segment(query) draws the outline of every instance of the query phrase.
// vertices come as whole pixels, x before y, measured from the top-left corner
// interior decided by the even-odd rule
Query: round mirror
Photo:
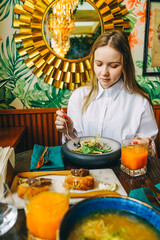
[[[93,5],[90,1],[82,1],[81,3],[78,1],[72,1],[75,3],[69,5],[69,0],[67,7],[62,0],[58,0],[51,3],[46,10],[44,14],[43,22],[42,27],[44,40],[48,48],[55,54],[60,57],[64,58],[68,60],[77,60],[89,57],[91,50],[93,44],[97,37],[102,33],[103,29],[102,20],[100,15],[97,9]]]
[[[43,76],[45,82],[58,88],[65,88],[72,90],[84,85],[90,80],[91,65],[90,64],[91,49],[94,42],[99,35],[106,30],[113,28],[123,30],[130,27],[129,20],[124,18],[124,15],[128,13],[126,6],[121,4],[122,1],[116,0],[51,0],[23,0],[21,4],[15,4],[14,9],[14,13],[16,16],[13,20],[13,28],[19,28],[19,33],[14,34],[15,43],[17,44],[17,49],[20,55],[21,56],[26,56],[24,61],[28,68],[32,68],[32,71],[38,78]]]

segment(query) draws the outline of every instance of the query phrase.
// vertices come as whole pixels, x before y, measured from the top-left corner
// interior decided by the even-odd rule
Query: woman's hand
[[[152,156],[153,154],[152,143],[152,139],[148,137],[145,138],[135,137],[134,140],[135,141],[139,144],[142,144],[142,146],[145,142],[148,146],[148,156]]]
[[[65,134],[67,138],[68,134],[69,136],[74,138],[75,136],[74,134],[73,123],[70,117],[68,116],[67,115],[62,108],[61,110],[57,110],[56,113],[57,115],[55,123],[56,125],[56,129],[60,132]]]

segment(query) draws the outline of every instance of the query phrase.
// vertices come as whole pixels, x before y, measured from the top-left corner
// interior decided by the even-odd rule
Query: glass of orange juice
[[[141,140],[140,142],[133,139],[126,139],[122,141],[121,146],[121,170],[131,176],[139,176],[145,174],[147,170],[147,166],[148,148],[148,144],[145,142]]]
[[[29,231],[28,236],[29,239],[37,239],[56,240],[56,238],[60,222],[63,217],[69,208],[69,190],[64,186],[62,182],[56,181],[52,181],[49,190],[37,194],[37,195],[30,197],[26,193],[25,200],[25,207],[26,221],[27,227]]]

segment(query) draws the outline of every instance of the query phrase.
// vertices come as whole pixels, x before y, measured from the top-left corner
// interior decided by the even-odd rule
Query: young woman
[[[92,76],[88,86],[81,87],[74,91],[71,96],[68,104],[67,115],[61,110],[57,110],[57,117],[55,122],[57,130],[63,133],[66,137],[66,139],[74,138],[78,135],[83,136],[95,136],[99,133],[102,137],[106,137],[114,139],[120,142],[126,138],[136,138],[140,140],[143,139],[149,143],[156,138],[158,130],[153,111],[151,101],[148,95],[138,84],[135,78],[135,70],[127,35],[123,31],[108,30],[99,36],[93,45],[91,62],[93,71],[93,76]]]

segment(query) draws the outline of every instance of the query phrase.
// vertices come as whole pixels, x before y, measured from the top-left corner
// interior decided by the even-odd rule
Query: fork
[[[69,134],[69,132],[67,122],[65,118],[64,117],[65,122],[66,130],[67,131],[65,135],[68,139],[72,140],[77,146],[79,142],[79,141],[74,140]],[[61,110],[57,105],[56,102],[55,105],[57,106],[58,110],[62,111]],[[76,136],[77,135],[77,131],[75,131]]]
[[[160,207],[160,205],[153,193],[149,188],[144,185],[142,185],[142,187],[147,198],[150,203],[157,207]]]

